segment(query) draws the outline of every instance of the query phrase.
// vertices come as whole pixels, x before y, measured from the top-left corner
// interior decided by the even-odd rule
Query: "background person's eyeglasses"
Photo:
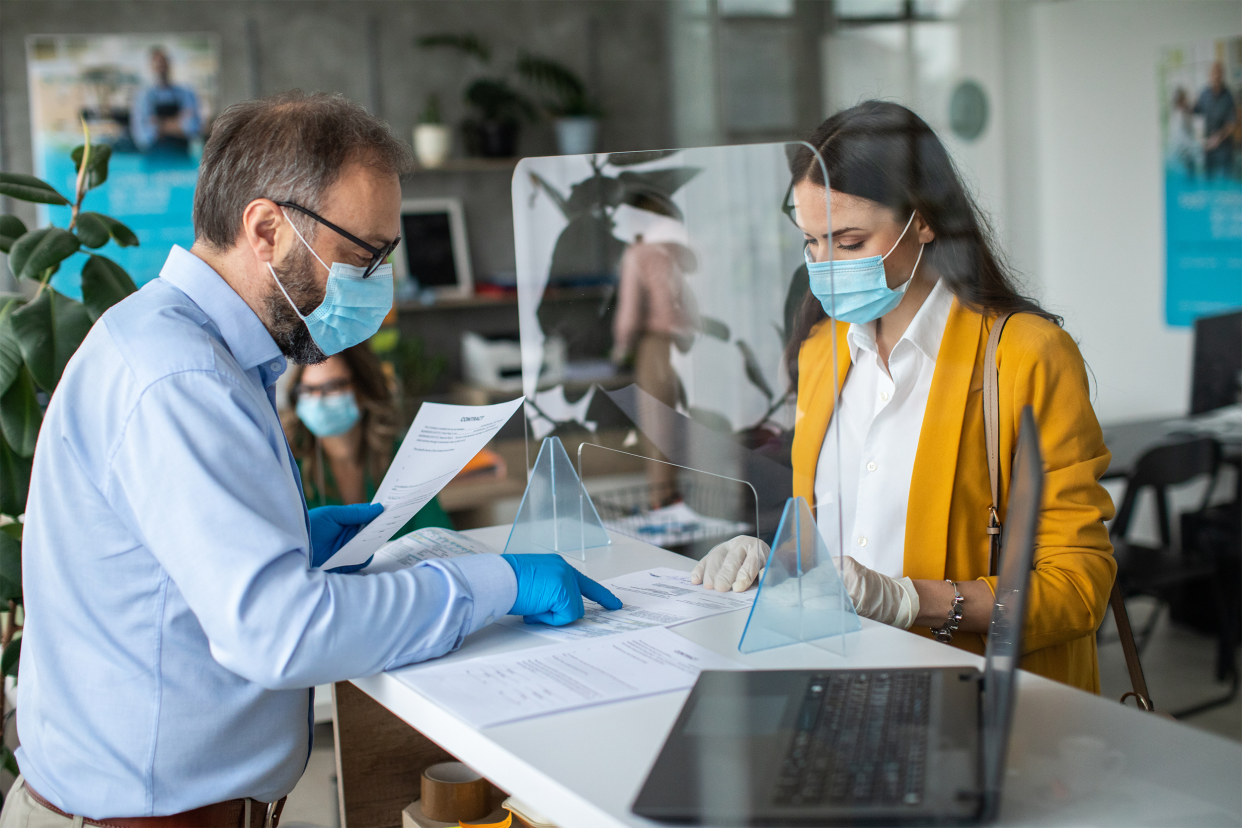
[[[293,202],[281,201],[274,201],[278,206],[295,209],[327,227],[363,249],[372,255],[371,260],[365,268],[363,278],[367,278],[378,266],[382,264],[398,245],[400,241],[399,236],[381,248],[376,248],[313,212]]]
[[[298,383],[293,389],[296,396],[328,396],[348,390],[351,386],[351,380],[346,378],[336,378],[319,384],[311,385]]]

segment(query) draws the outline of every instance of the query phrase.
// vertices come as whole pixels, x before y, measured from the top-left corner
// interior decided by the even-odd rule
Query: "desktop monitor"
[[[1226,314],[1196,319],[1194,323],[1194,356],[1190,415],[1198,414],[1239,403],[1239,389],[1242,382],[1242,310]]]

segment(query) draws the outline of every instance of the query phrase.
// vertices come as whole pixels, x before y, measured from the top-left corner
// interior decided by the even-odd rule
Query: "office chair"
[[[1209,514],[1209,501],[1216,482],[1221,453],[1219,444],[1211,438],[1202,438],[1153,448],[1141,457],[1128,479],[1123,501],[1110,531],[1118,567],[1117,582],[1123,597],[1150,596],[1158,601],[1135,638],[1140,654],[1149,642],[1161,612],[1186,588],[1207,589],[1209,595],[1202,596],[1213,604],[1218,644],[1216,680],[1230,680],[1230,690],[1226,695],[1172,714],[1176,717],[1189,716],[1230,702],[1239,691],[1239,675],[1233,652],[1235,639],[1230,622],[1231,605],[1225,586],[1227,552],[1222,553],[1215,535],[1196,529],[1185,534],[1174,544],[1170,524],[1167,488],[1207,475],[1209,487],[1199,508],[1183,516],[1182,527],[1198,527],[1193,517]],[[1161,545],[1152,547],[1126,541],[1138,494],[1148,487],[1155,491]],[[1215,526],[1214,521],[1202,525]]]

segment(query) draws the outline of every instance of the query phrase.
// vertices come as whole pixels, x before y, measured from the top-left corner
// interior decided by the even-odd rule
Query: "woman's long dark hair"
[[[984,314],[1030,311],[1059,323],[1061,319],[1044,311],[1035,300],[1018,291],[1011,270],[993,249],[990,231],[938,137],[925,121],[906,107],[890,102],[868,101],[832,115],[808,140],[824,161],[831,190],[867,199],[889,208],[903,220],[916,210],[934,231],[935,239],[924,248],[923,261],[933,268],[962,304]],[[795,315],[784,357],[792,385],[797,388],[798,353],[813,326],[827,317],[819,301],[809,291]],[[824,170],[810,148],[802,145],[795,155],[791,167],[793,184],[809,181],[824,187]]]

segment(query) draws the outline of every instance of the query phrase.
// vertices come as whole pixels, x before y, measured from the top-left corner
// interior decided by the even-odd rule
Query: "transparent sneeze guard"
[[[845,325],[830,321],[812,291],[808,263],[832,260],[828,167],[808,143],[771,144],[522,159],[515,171],[512,190],[529,487],[507,550],[555,550],[580,559],[607,550],[607,533],[628,534],[698,559],[735,534],[755,535],[773,547],[740,648],[746,653],[801,640],[843,653],[848,632],[859,625],[837,572],[843,552],[838,438],[822,452],[828,410],[833,410],[844,378]],[[818,360],[796,363],[808,400],[798,400],[786,356],[813,339]],[[818,410],[820,434],[794,434],[794,423]],[[832,272],[817,271],[818,293],[831,299]]]

